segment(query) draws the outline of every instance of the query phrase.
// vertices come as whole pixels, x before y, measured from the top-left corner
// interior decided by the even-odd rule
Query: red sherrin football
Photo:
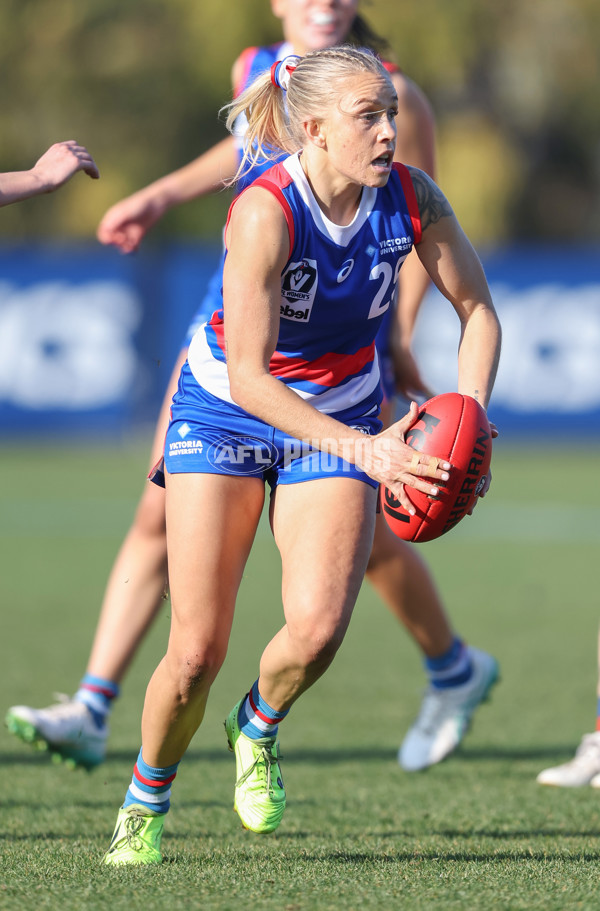
[[[451,463],[450,480],[444,485],[438,484],[440,492],[436,499],[430,499],[427,495],[409,487],[405,489],[415,508],[415,515],[411,516],[387,488],[381,486],[381,507],[390,529],[404,541],[425,542],[439,537],[453,528],[471,509],[485,482],[491,459],[491,430],[485,411],[474,398],[456,393],[447,393],[433,397],[420,407],[418,419],[405,436],[406,442],[414,449]]]

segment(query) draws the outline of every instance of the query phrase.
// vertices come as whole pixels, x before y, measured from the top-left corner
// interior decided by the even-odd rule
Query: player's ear
[[[307,138],[309,142],[321,148],[326,148],[326,137],[322,121],[312,120],[303,123],[303,127]]]

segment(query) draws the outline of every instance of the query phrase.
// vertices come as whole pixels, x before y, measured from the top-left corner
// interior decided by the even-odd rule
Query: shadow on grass
[[[560,861],[596,863],[600,857],[600,852],[595,851],[556,853],[549,856],[547,851],[534,851],[525,850],[487,853],[463,852],[442,852],[438,851],[400,852],[392,854],[372,854],[334,853],[323,855],[315,855],[313,860],[327,860],[331,862],[378,867],[383,863],[396,864],[400,862],[414,862],[420,860],[425,862],[436,861],[444,863],[467,862],[484,863],[522,860],[530,862],[538,862],[547,865],[550,860]],[[310,860],[310,855],[303,855],[303,859]]]
[[[547,865],[553,862],[574,864],[579,863],[597,864],[600,859],[600,851],[587,849],[574,852],[568,848],[562,850],[554,845],[553,850],[524,848],[500,851],[472,850],[442,850],[438,847],[427,851],[420,838],[418,849],[412,850],[360,852],[344,851],[307,851],[303,849],[296,859],[298,866],[326,862],[343,866],[381,869],[381,865],[395,866],[401,863],[428,863],[432,861],[443,864],[466,863],[484,864],[523,861]],[[221,863],[223,851],[211,847],[208,854],[201,850],[197,853],[189,850],[190,834],[169,833],[163,848],[165,852],[164,864],[176,864],[181,861],[169,854],[169,843],[177,852],[177,841],[185,842],[186,866],[191,862],[193,852],[199,864],[208,859],[210,863]],[[81,843],[81,835],[60,833],[51,831],[41,834],[10,835],[10,842],[45,843]],[[261,840],[265,856],[272,852],[277,853],[285,842],[290,844],[316,837],[314,833],[279,834],[270,840],[268,846]],[[235,854],[237,863],[246,860],[250,864],[257,864],[257,852],[233,848],[223,834],[225,853],[229,856]],[[567,833],[558,831],[546,833],[550,837],[577,837],[598,836],[599,832]],[[539,837],[540,833],[536,832],[501,833],[503,837]],[[389,837],[415,838],[412,833],[389,833]],[[477,831],[471,838],[493,837],[492,833]],[[434,833],[433,836],[446,835],[451,838],[457,835],[465,837],[465,833]],[[91,848],[96,839],[87,839]],[[0,832],[0,842],[6,837]]]
[[[501,760],[519,761],[534,760],[540,762],[571,758],[574,748],[573,744],[561,744],[541,747],[489,747],[473,748],[468,746],[460,748],[451,759],[466,762],[494,761]],[[284,746],[282,758],[288,763],[317,762],[321,764],[331,764],[353,762],[361,763],[396,761],[396,750],[384,748],[377,749],[370,745],[335,749],[292,749],[287,753]],[[21,765],[47,765],[51,763],[49,753],[42,751],[28,751],[24,745],[23,751],[5,752],[0,753],[0,766]],[[216,750],[189,750],[185,756],[186,764],[193,761],[214,763],[216,762],[232,762],[232,754],[225,748]],[[135,762],[139,747],[128,750],[110,750],[107,755],[107,762]]]

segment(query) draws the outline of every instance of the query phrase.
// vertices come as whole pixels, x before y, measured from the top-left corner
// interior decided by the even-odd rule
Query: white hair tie
[[[274,86],[278,87],[287,92],[291,73],[295,70],[297,64],[301,57],[297,55],[289,55],[281,60],[275,62],[271,67],[271,81]]]

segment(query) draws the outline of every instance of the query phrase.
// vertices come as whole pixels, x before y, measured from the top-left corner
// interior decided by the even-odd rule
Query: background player
[[[0,173],[0,206],[5,206],[35,196],[52,192],[64,184],[78,171],[83,171],[93,179],[99,178],[99,171],[92,157],[86,148],[73,140],[55,143],[42,155],[31,169],[22,171]]]
[[[597,654],[598,660],[597,705],[595,731],[584,735],[573,759],[561,765],[542,770],[537,777],[538,783],[558,787],[579,787],[589,785],[600,790],[600,634],[599,632]]]
[[[108,730],[106,719],[120,683],[141,641],[162,603],[167,573],[163,491],[147,483],[131,527],[118,554],[109,579],[85,676],[74,699],[42,711],[20,705],[8,710],[8,728],[25,740],[44,740],[56,752],[86,766],[103,761]],[[430,574],[416,550],[392,536],[382,518],[377,520],[373,551],[366,574],[390,610],[412,635],[424,656],[429,682],[418,719],[405,738],[398,758],[406,770],[418,770],[441,760],[459,745],[473,713],[497,678],[496,660],[480,650],[466,647],[451,627]],[[146,233],[170,208],[219,188],[236,173],[243,145],[243,129],[184,167],[114,205],[104,216],[98,230],[99,239],[127,253],[137,249]],[[246,48],[233,66],[234,92],[238,92],[279,57],[341,43],[350,35],[357,44],[382,45],[357,12],[358,0],[272,0],[273,13],[281,19],[285,41],[274,46]],[[390,311],[377,339],[387,400],[381,412],[384,423],[389,423],[396,385],[404,395],[428,394],[409,348],[416,316],[430,279],[413,252],[400,271],[400,301],[396,320]],[[388,65],[398,97],[396,158],[434,175],[434,124],[430,106],[419,88],[393,65]],[[151,465],[161,454],[172,398],[194,329],[219,306],[222,271],[218,269],[207,296],[194,320],[165,396],[152,448]],[[242,188],[271,163],[265,162],[242,180]]]

